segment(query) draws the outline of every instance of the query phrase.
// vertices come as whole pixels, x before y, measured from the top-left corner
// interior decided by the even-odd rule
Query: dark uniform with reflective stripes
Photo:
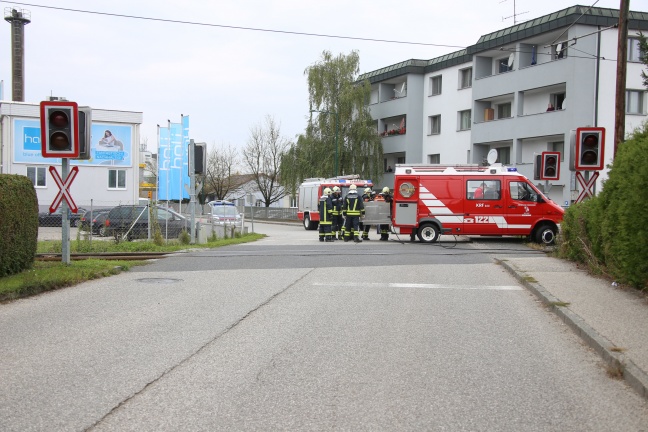
[[[332,236],[332,208],[333,208],[330,196],[325,194],[320,197],[318,206],[320,219],[319,226],[319,241],[333,241]]]
[[[343,199],[341,195],[341,191],[333,191],[331,198],[333,208],[332,209],[332,238],[335,240],[342,239],[341,231],[343,227],[344,220],[342,215],[342,211]]]
[[[359,242],[363,241],[359,237],[360,232],[359,229],[360,217],[364,215],[365,211],[363,201],[358,195],[356,189],[351,189],[345,198],[343,204],[342,211],[346,218],[345,223],[344,242],[349,241],[352,231],[354,236],[354,241]]]

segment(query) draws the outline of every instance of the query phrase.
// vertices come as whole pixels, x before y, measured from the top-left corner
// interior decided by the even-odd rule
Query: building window
[[[458,113],[459,119],[459,130],[463,131],[464,130],[470,130],[471,128],[471,110],[463,110],[465,111],[461,111]]]
[[[504,147],[500,148],[496,148],[498,156],[496,163],[500,163],[504,165],[506,165],[510,164],[510,148],[508,147]]]
[[[436,134],[440,134],[441,130],[441,115],[435,115],[437,116],[433,116],[429,117],[429,124],[428,126],[430,135]]]
[[[640,46],[639,44],[640,40],[636,38],[628,38],[627,47],[627,62],[641,62],[640,53]]]
[[[460,89],[468,88],[472,86],[472,68],[467,68],[459,71],[460,75]]]
[[[560,42],[552,48],[554,56],[554,59],[561,59],[566,57],[567,55],[567,42]]]
[[[46,167],[27,167],[27,176],[32,182],[35,187],[46,187]]]
[[[511,116],[511,102],[497,105],[498,119],[506,118],[510,118]]]
[[[551,94],[550,99],[550,101],[554,106],[556,110],[562,110],[563,108],[563,102],[565,101],[566,95],[564,92],[562,93]]]
[[[431,77],[430,80],[430,95],[438,95],[442,93],[442,77],[440,74],[439,76]]]
[[[644,103],[644,92],[635,90],[628,90],[626,93],[626,114],[645,114]]]
[[[108,170],[108,189],[126,189],[126,170]]]
[[[403,156],[399,156],[401,157],[397,157],[397,164],[404,164],[406,163],[405,161],[405,157]]]
[[[508,56],[507,58],[499,59],[498,62],[498,73],[502,73],[507,72],[512,70],[512,68],[508,65],[509,61],[509,60]]]
[[[440,164],[440,154],[432,154],[428,155],[428,163],[431,164]]]

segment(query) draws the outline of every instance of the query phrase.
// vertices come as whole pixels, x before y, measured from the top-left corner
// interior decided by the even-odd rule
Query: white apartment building
[[[386,167],[400,163],[483,164],[490,149],[498,149],[498,162],[515,167],[532,180],[535,155],[547,151],[561,151],[560,179],[552,182],[535,181],[553,201],[565,205],[571,204],[581,191],[574,172],[569,170],[570,140],[577,127],[606,127],[605,165],[613,160],[618,29],[619,10],[574,6],[551,14],[482,36],[477,43],[462,50],[430,60],[410,60],[361,75],[359,79],[368,79],[372,87],[370,109],[383,140]],[[648,32],[648,13],[630,12],[628,28],[628,55],[625,129],[627,134],[646,121],[646,90],[642,85],[637,36],[640,31]],[[603,170],[595,189],[599,191],[608,170]],[[392,174],[386,172],[383,183],[393,184]],[[399,130],[403,118],[407,127]],[[555,108],[548,112],[549,103]]]
[[[70,167],[78,166],[79,171],[70,187],[70,193],[76,205],[87,209],[112,207],[117,205],[138,203],[140,190],[140,154],[139,150],[140,128],[143,117],[141,112],[92,109],[91,160],[70,160]],[[49,166],[54,166],[60,176],[62,167],[61,158],[43,158],[41,152],[40,129],[40,105],[31,103],[2,101],[0,105],[0,173],[25,175],[31,179],[36,190],[40,211],[47,211],[60,190],[49,171]],[[107,136],[115,137],[108,140],[103,138]]]

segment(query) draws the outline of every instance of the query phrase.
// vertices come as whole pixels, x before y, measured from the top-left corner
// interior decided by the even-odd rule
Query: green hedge
[[[0,224],[0,277],[18,273],[30,268],[33,264],[37,246],[38,230],[38,202],[36,193],[32,183],[26,176],[16,175],[0,174]]]
[[[626,283],[641,289],[648,289],[648,126],[644,125],[643,129],[636,130],[628,140],[620,144],[602,190],[596,197],[570,207],[567,211],[562,225],[561,255],[573,260],[586,263],[593,269],[604,271],[620,282]]]

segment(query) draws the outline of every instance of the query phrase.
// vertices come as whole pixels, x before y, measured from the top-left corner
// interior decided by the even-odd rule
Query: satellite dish
[[[487,157],[487,161],[489,165],[491,165],[495,163],[498,157],[498,153],[496,149],[491,149],[488,153]]]
[[[561,106],[561,109],[566,109],[566,99],[567,98],[563,99]]]
[[[508,67],[511,68],[512,68],[514,63],[515,55],[514,53],[511,53],[508,59]]]

